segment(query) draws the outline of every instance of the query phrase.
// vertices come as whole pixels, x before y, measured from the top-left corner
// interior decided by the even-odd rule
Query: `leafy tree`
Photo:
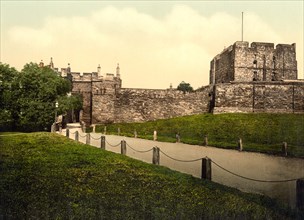
[[[11,111],[13,103],[12,90],[13,92],[13,85],[14,81],[18,74],[17,70],[11,67],[8,66],[10,65],[0,63],[0,131],[3,130],[11,130],[13,123],[12,113]]]
[[[193,89],[189,83],[186,83],[183,81],[178,85],[177,90],[183,91],[185,95],[186,92],[193,92]]]
[[[81,95],[75,94],[77,95],[66,96],[62,96],[59,98],[58,99],[59,106],[58,107],[58,114],[65,114],[70,110],[81,110],[82,108],[82,99]]]
[[[18,89],[15,90],[15,96],[18,101],[14,112],[16,116],[14,121],[17,121],[17,128],[27,131],[49,130],[55,119],[55,111],[57,111],[55,104],[60,97],[65,96],[72,89],[69,81],[62,78],[56,74],[53,70],[48,67],[40,67],[36,64],[30,63],[25,65],[18,77],[17,82]]]

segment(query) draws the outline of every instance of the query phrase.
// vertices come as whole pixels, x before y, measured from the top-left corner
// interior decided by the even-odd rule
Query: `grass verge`
[[[158,140],[163,141],[174,142],[176,133],[180,134],[182,143],[202,145],[204,141],[204,137],[207,136],[209,145],[211,146],[230,149],[237,149],[237,143],[240,137],[243,143],[243,150],[278,155],[282,155],[282,143],[287,141],[288,147],[288,156],[300,157],[304,157],[304,114],[269,114],[265,113],[257,114],[239,114],[220,114],[216,115],[210,114],[202,114],[154,121],[142,123],[124,123],[107,125],[107,132],[113,134],[117,134],[118,128],[127,136],[133,136],[135,129],[139,137],[148,139],[152,139],[153,131],[156,130],[158,134]],[[96,125],[96,132],[103,132],[105,125]]]
[[[47,133],[33,133],[14,136],[0,136],[1,147],[0,152],[0,171],[1,175],[0,182],[0,218],[7,219],[124,219],[291,219],[297,217],[303,217],[300,212],[295,211],[276,201],[264,196],[244,193],[237,190],[214,183],[198,179],[160,166],[152,165],[76,142],[59,135]]]

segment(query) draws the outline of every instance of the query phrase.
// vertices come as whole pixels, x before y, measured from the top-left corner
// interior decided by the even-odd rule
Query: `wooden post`
[[[202,179],[206,179],[211,181],[212,174],[211,165],[211,159],[207,158],[202,158],[202,164],[201,177]]]
[[[243,145],[242,140],[243,139],[239,138],[238,145],[238,150],[241,151],[243,150]]]
[[[134,138],[137,138],[137,132],[138,131],[134,130]]]
[[[69,137],[69,129],[67,127],[66,132],[66,137]]]
[[[86,144],[90,145],[90,133],[87,133],[86,138]]]
[[[79,141],[79,132],[77,130],[75,133],[75,141]]]
[[[208,138],[206,134],[204,137],[204,141],[203,145],[206,146],[208,146]]]
[[[155,130],[153,134],[153,140],[156,141],[157,139],[157,131]]]
[[[153,153],[152,164],[159,165],[160,163],[160,157],[159,150],[161,150],[157,147],[153,147]]]
[[[121,130],[120,132],[120,128],[118,128],[118,136],[120,136]]]
[[[296,206],[299,210],[304,211],[304,179],[298,179],[296,182]]]
[[[104,128],[104,133],[106,136],[107,129],[106,125]]]
[[[105,136],[101,136],[101,140],[100,147],[101,149],[105,150]]]
[[[122,155],[126,155],[126,142],[127,141],[123,140],[121,142],[121,153]]]
[[[287,145],[288,147],[287,142],[283,142],[282,147],[282,152],[284,156],[287,156]]]

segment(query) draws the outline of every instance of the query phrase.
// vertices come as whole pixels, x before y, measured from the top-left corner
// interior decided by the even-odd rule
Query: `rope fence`
[[[175,161],[182,162],[193,162],[200,161],[203,159],[201,158],[190,160],[183,160],[174,158],[170,156],[164,152],[160,149],[160,152],[167,157]]]
[[[96,138],[95,138],[92,136],[90,137],[94,140],[100,140],[101,138],[102,137]]]
[[[154,148],[152,148],[148,150],[143,151],[139,150],[137,150],[132,147],[127,143],[125,144],[134,151],[140,153],[146,153],[154,150],[152,149]]]
[[[215,162],[216,161],[211,160],[211,163],[215,164],[216,166],[225,171],[226,171],[226,172],[238,177],[248,180],[257,182],[270,183],[279,183],[295,181],[299,179],[304,179],[304,177],[298,178],[289,179],[281,180],[263,180],[251,178],[243,176],[239,174],[233,172],[227,169]]]
[[[106,143],[110,146],[113,147],[117,147],[121,145],[121,143],[119,143],[115,145],[110,144],[106,139]]]
[[[83,138],[87,136],[86,134],[84,135],[80,135],[79,133],[79,136]]]
[[[153,164],[160,164],[160,153],[172,160],[179,162],[187,163],[192,162],[202,161],[201,174],[201,179],[207,179],[211,181],[211,170],[212,172],[211,164],[213,164],[220,169],[231,175],[247,180],[256,182],[265,183],[284,183],[288,182],[297,181],[297,204],[298,202],[298,196],[301,201],[300,202],[304,201],[304,177],[279,180],[266,180],[253,178],[244,176],[227,169],[218,163],[207,157],[208,156],[195,159],[189,160],[180,159],[173,157],[166,153],[158,147],[154,147],[150,149],[146,150],[138,150],[131,146],[124,140],[114,145],[110,143],[106,140],[105,136],[100,136],[102,137],[95,138],[88,134],[82,136],[77,131],[70,134],[78,133],[75,136],[75,141],[78,134],[81,137],[87,137],[87,144],[90,143],[91,138],[95,140],[101,140],[101,148],[105,150],[105,142],[109,146],[114,148],[115,147],[121,146],[121,154],[126,155],[126,146],[136,152],[141,153],[147,153],[153,150],[152,161]],[[65,135],[70,137],[68,130]],[[302,186],[300,189],[298,189],[298,186]]]
[[[165,156],[175,161],[180,162],[184,162],[186,163],[191,162],[195,162],[200,161],[205,158],[210,159],[211,163],[213,164],[222,170],[230,174],[238,177],[244,179],[257,182],[270,183],[279,183],[295,181],[299,179],[304,179],[304,177],[287,179],[281,180],[264,180],[247,177],[236,173],[232,171],[225,168],[213,160],[207,157],[203,157],[195,159],[189,160],[178,159],[171,156],[164,152],[163,150],[159,149],[159,153],[160,152]],[[134,151],[140,153],[147,153],[151,151],[153,151],[154,148],[153,148],[146,150],[138,150],[126,143],[126,147],[127,146]],[[117,147],[121,145],[121,142],[120,142],[116,144],[112,144],[105,140],[105,141],[109,146],[113,147]],[[96,138],[95,138],[92,136],[89,137],[95,140],[100,140],[101,138],[102,137]],[[87,135],[88,134],[82,135],[79,134],[80,137],[86,137]],[[74,134],[78,132],[72,132],[69,134]]]

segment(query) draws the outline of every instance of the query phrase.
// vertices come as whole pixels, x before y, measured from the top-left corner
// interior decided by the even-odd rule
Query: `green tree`
[[[189,83],[186,83],[183,81],[178,85],[177,90],[183,91],[185,95],[186,92],[193,92],[193,89]]]
[[[17,70],[9,66],[10,65],[0,63],[0,131],[3,130],[11,130],[13,125],[13,120],[12,113],[11,109],[14,102],[12,95],[14,81],[18,74]]]
[[[58,99],[58,105],[59,103],[58,110],[58,114],[65,114],[70,110],[81,110],[82,108],[82,99],[81,95],[77,94],[76,95],[66,96],[62,96],[59,98]]]
[[[55,111],[57,111],[55,104],[57,100],[66,95],[71,89],[71,85],[69,81],[64,79],[57,75],[58,74],[48,67],[40,67],[36,64],[30,63],[25,65],[15,81],[15,87],[13,95],[16,101],[12,111],[15,123],[15,128],[20,130],[27,131],[49,130],[55,118]]]

